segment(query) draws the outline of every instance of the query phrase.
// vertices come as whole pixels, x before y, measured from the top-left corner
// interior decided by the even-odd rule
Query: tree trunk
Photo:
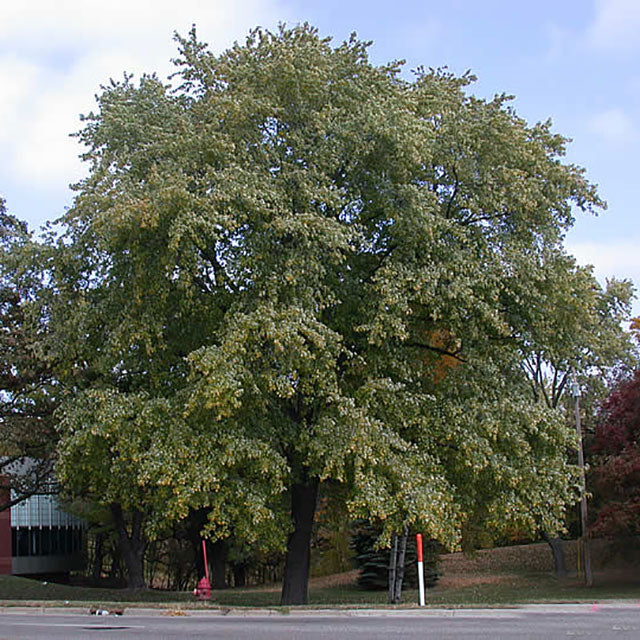
[[[232,568],[233,572],[234,582],[234,587],[244,587],[246,584],[246,565],[242,564],[234,564]]]
[[[310,547],[312,528],[318,493],[318,479],[314,478],[293,485],[291,491],[291,510],[294,529],[289,536],[288,540],[282,591],[281,604],[287,605],[308,604],[308,587],[310,560]]]
[[[408,534],[408,530],[405,526],[400,541],[395,580],[394,597],[394,604],[400,604],[402,597],[402,587],[404,578],[406,553]]]
[[[130,589],[142,589],[146,587],[143,570],[144,564],[144,553],[146,545],[142,535],[142,512],[135,510],[134,509],[130,534],[128,531],[120,503],[115,503],[111,505],[111,511],[118,534],[120,551],[125,564],[127,575],[127,587]]]
[[[549,546],[553,555],[554,565],[554,572],[556,577],[566,577],[568,572],[567,572],[563,542],[560,537],[552,537],[544,531],[542,536]]]
[[[226,572],[227,545],[225,540],[219,540],[209,546],[211,553],[211,562],[213,573],[213,588],[218,589],[227,589]]]
[[[393,542],[390,554],[388,581],[388,600],[389,604],[394,604],[395,600],[395,590],[397,566],[398,538],[394,533],[392,538]]]
[[[120,554],[116,549],[112,549],[111,556],[112,554],[112,563],[109,572],[109,580],[120,580],[122,576],[121,571]]]
[[[103,543],[104,535],[102,532],[95,534],[95,541],[93,558],[92,569],[92,577],[95,582],[99,581],[102,575],[103,557]]]

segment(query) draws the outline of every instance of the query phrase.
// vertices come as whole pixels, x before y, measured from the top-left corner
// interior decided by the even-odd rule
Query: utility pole
[[[577,379],[577,374],[574,368],[573,375],[572,394],[575,400],[575,419],[578,445],[578,462],[581,478],[581,497],[580,504],[581,530],[580,547],[578,552],[582,557],[582,566],[584,570],[585,585],[591,587],[593,582],[590,551],[587,533],[587,508],[586,485],[586,478],[583,445],[580,409],[580,390]]]

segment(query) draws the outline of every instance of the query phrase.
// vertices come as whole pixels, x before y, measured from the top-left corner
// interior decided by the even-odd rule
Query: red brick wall
[[[12,571],[11,527],[11,522],[10,509],[0,510],[0,574],[10,575]],[[6,504],[9,498],[9,492],[7,488],[7,480],[5,476],[0,475],[0,505]]]

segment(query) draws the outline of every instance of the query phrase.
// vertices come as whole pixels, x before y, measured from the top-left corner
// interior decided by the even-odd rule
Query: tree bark
[[[95,541],[93,558],[92,569],[92,577],[95,582],[99,581],[102,575],[103,557],[103,544],[104,534],[100,532],[95,535]]]
[[[567,572],[563,541],[561,538],[556,536],[553,537],[545,532],[542,536],[549,546],[551,550],[554,562],[554,573],[556,577],[566,577],[568,572]]]
[[[120,551],[125,564],[127,575],[127,587],[130,589],[141,589],[146,588],[143,569],[144,565],[144,555],[146,544],[143,538],[142,531],[142,523],[143,517],[142,512],[135,510],[132,513],[132,517],[131,532],[129,534],[120,503],[115,503],[111,505],[111,511],[118,534]]]
[[[122,576],[121,568],[120,555],[119,551],[113,549],[111,554],[112,556],[112,563],[109,572],[109,580],[120,580]]]
[[[308,586],[310,562],[310,547],[312,528],[315,513],[319,483],[316,477],[293,485],[291,491],[291,510],[294,528],[288,539],[286,558],[281,599],[281,604],[286,605],[308,604]]]
[[[408,530],[405,526],[400,541],[395,580],[394,597],[394,604],[399,604],[402,599],[402,589],[404,577],[406,552],[408,535]]]
[[[397,534],[393,534],[392,541],[393,539],[392,547],[390,551],[390,556],[388,580],[388,600],[389,604],[394,604],[395,600],[395,590],[397,566],[398,539]]]
[[[227,587],[226,575],[227,545],[226,540],[219,540],[209,546],[211,553],[211,561],[213,576],[213,588],[218,589],[226,589]]]

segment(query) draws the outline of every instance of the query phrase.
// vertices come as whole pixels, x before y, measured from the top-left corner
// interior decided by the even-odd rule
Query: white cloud
[[[603,284],[607,278],[631,279],[635,284],[640,285],[640,243],[640,238],[634,239],[615,239],[609,242],[600,241],[567,242],[567,250],[576,257],[578,263],[585,265],[593,264],[595,276]]]
[[[97,0],[26,0],[22,2],[3,2],[0,8],[0,41],[7,45],[19,48],[28,48],[36,52],[56,49],[75,50],[123,42],[126,47],[144,51],[152,44],[152,49],[157,48],[158,42],[168,40],[175,29],[185,34],[192,23],[196,23],[203,34],[215,40],[212,45],[228,44],[230,39],[241,37],[246,29],[265,19],[269,24],[283,12],[275,0],[235,0],[229,3],[218,0],[182,0],[178,3],[170,0],[111,0],[107,3]]]
[[[0,97],[0,141],[4,142],[10,138],[21,113],[27,105],[29,100],[37,86],[39,71],[36,66],[13,55],[8,54],[0,56]]]
[[[606,281],[611,278],[631,280],[636,289],[636,297],[633,301],[631,313],[633,317],[640,317],[640,257],[640,236],[634,239],[614,239],[609,242],[602,241],[566,242],[568,252],[576,258],[579,264],[586,265],[592,265],[594,269],[594,275],[601,285],[605,286]]]
[[[81,163],[77,157],[80,150],[75,140],[69,137],[69,133],[79,128],[78,117],[78,105],[83,99],[75,93],[67,93],[60,90],[48,92],[45,99],[40,103],[32,107],[29,116],[29,124],[24,130],[19,144],[14,151],[14,171],[34,182],[49,186],[74,181],[82,175]]]
[[[638,130],[633,118],[620,108],[610,108],[591,117],[587,123],[587,128],[593,133],[597,135],[609,143],[620,144],[634,142],[638,135]]]
[[[640,2],[636,0],[596,0],[595,6],[596,10],[594,22],[589,26],[586,35],[588,44],[595,48],[600,49],[625,52],[638,47],[640,43],[638,36],[640,32]]]
[[[249,29],[259,24],[270,27],[288,18],[278,0],[182,0],[178,2],[163,0],[111,0],[107,3],[96,0],[28,0],[13,2],[0,0],[0,139],[3,149],[1,168],[7,179],[33,188],[46,190],[76,180],[83,172],[77,156],[81,149],[68,135],[80,128],[79,115],[94,108],[94,94],[111,78],[121,78],[124,71],[137,74],[156,71],[163,78],[173,70],[170,60],[177,52],[172,37],[175,30],[186,35],[192,24],[196,24],[199,36],[218,51],[245,37]]]

